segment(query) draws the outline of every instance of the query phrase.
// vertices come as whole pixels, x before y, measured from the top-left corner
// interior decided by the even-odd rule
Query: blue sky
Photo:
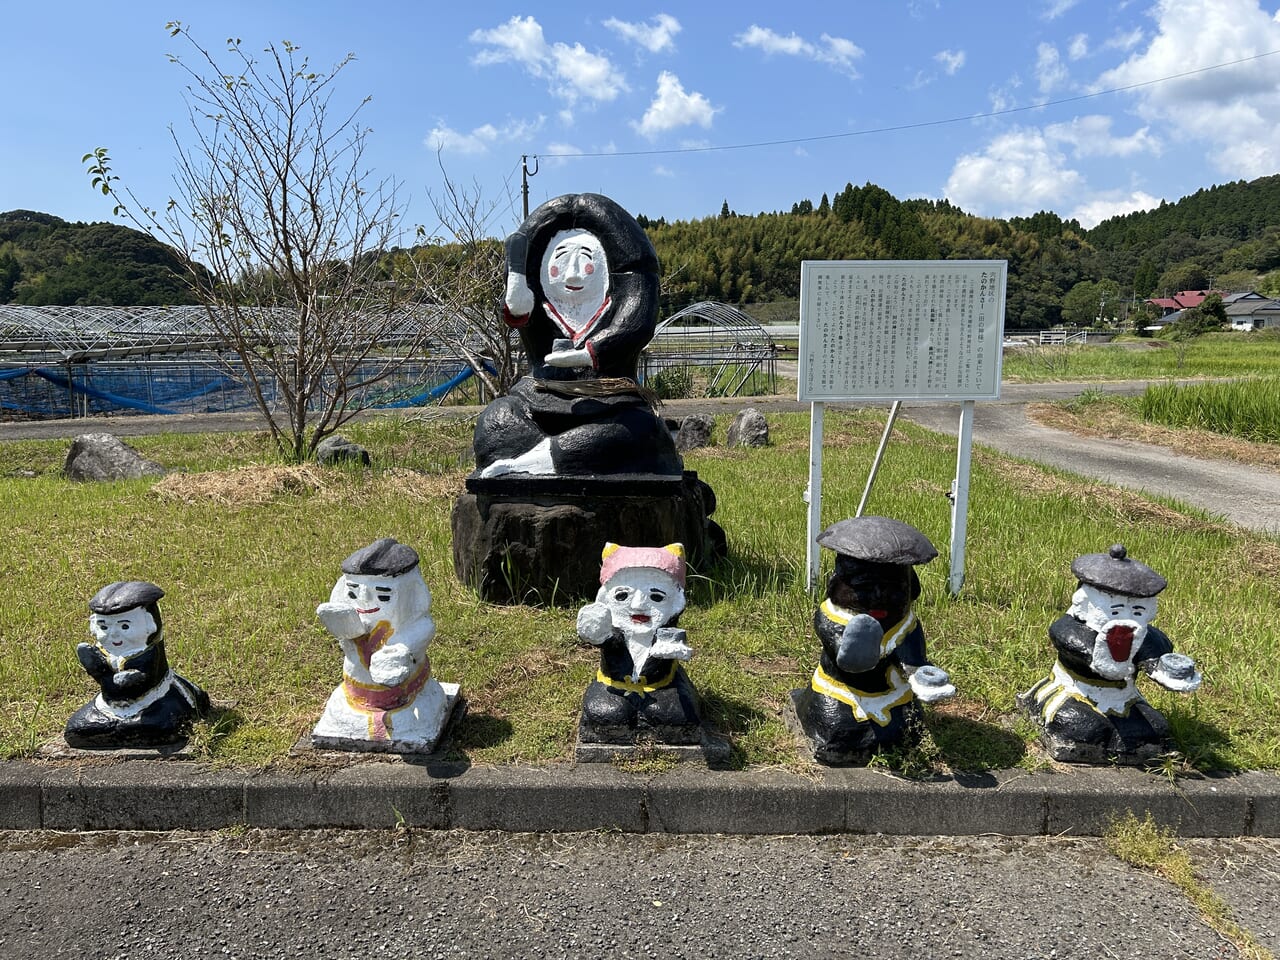
[[[1049,209],[1090,226],[1107,216],[1175,200],[1212,184],[1280,173],[1280,54],[1278,7],[1253,0],[954,0],[692,3],[601,5],[401,2],[150,2],[108,5],[48,0],[7,5],[0,85],[8,93],[0,117],[0,210],[35,209],[73,220],[111,220],[111,203],[91,190],[80,157],[97,146],[107,146],[121,179],[152,206],[169,195],[174,152],[169,130],[188,134],[182,72],[165,55],[183,50],[163,27],[175,18],[216,53],[231,35],[256,49],[283,38],[301,45],[316,67],[356,54],[340,78],[339,100],[371,99],[362,116],[372,129],[369,158],[376,174],[401,182],[407,222],[435,226],[430,199],[441,192],[440,167],[496,204],[490,231],[504,235],[518,220],[521,154],[539,155],[540,171],[530,182],[532,204],[568,192],[596,190],[637,213],[683,220],[717,214],[724,200],[740,213],[790,209],[794,202],[871,181],[900,197],[947,198],[972,214],[1008,217]]]

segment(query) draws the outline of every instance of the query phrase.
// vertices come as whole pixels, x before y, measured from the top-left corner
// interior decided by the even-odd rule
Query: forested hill
[[[1105,283],[1108,303],[1128,303],[1184,289],[1257,290],[1271,296],[1280,295],[1280,180],[1280,176],[1210,188],[1152,211],[1114,218],[1089,231],[1048,211],[1008,220],[973,217],[946,201],[899,200],[876,185],[847,186],[832,198],[798,200],[790,211],[741,216],[726,201],[717,217],[671,223],[642,217],[664,267],[664,309],[669,311],[704,298],[739,303],[797,298],[802,259],[905,259],[930,258],[1005,259],[1010,263],[1006,316],[1010,327],[1039,327],[1081,319],[1062,314],[1067,295],[1081,284]]]
[[[835,259],[1007,259],[1010,263],[1007,312],[1011,326],[1048,326],[1058,321],[1064,294],[1086,273],[1090,250],[1077,223],[1066,223],[1052,214],[1041,214],[1021,222],[979,218],[967,214],[945,201],[900,201],[876,185],[847,186],[831,200],[825,194],[816,205],[810,199],[796,203],[790,212],[740,216],[724,205],[718,217],[672,223],[640,217],[655,245],[664,270],[663,295],[664,314],[704,298],[733,303],[797,299],[801,261]]]
[[[180,264],[171,250],[143,232],[110,223],[70,223],[50,214],[20,210],[0,213],[0,302],[34,305],[158,305],[194,303],[180,272]]]
[[[1100,249],[1113,250],[1136,245],[1149,246],[1170,235],[1183,234],[1196,238],[1219,236],[1239,241],[1262,236],[1268,229],[1280,226],[1280,174],[1248,182],[1241,181],[1205,188],[1173,204],[1163,202],[1155,210],[1136,212],[1106,220],[1088,232],[1089,240]]]
[[[976,217],[945,201],[899,200],[877,185],[846,186],[831,197],[798,200],[790,210],[741,216],[725,201],[718,216],[676,222],[636,214],[655,244],[663,268],[663,315],[701,299],[743,304],[797,299],[801,261],[833,259],[1004,259],[1010,263],[1006,315],[1009,328],[1045,327],[1061,322],[1091,323],[1100,302],[1134,305],[1149,297],[1189,289],[1253,290],[1280,297],[1280,176],[1207,188],[1173,204],[1105,221],[1090,231],[1049,211],[1007,220]],[[46,214],[17,211],[0,214],[0,303],[51,304],[158,304],[191,302],[172,252],[145,234],[119,225],[70,223]],[[447,246],[430,255],[451,255]]]

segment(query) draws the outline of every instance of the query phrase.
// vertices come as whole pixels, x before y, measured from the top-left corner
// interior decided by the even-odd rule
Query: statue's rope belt
[[[630,394],[639,395],[652,409],[661,406],[661,402],[654,391],[626,377],[600,377],[567,381],[535,379],[534,383],[538,390],[572,398],[585,397],[597,398]]]

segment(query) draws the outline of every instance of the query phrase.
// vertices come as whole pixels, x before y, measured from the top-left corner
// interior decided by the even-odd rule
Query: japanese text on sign
[[[878,399],[996,399],[999,395],[1007,265],[1005,261],[804,261],[801,267],[801,288],[798,399],[810,401]]]

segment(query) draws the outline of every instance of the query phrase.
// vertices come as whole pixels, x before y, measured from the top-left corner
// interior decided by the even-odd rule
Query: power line
[[[941,126],[970,121],[994,118],[1094,99],[1118,93],[1155,85],[1267,58],[1280,54],[1280,49],[1158,78],[1065,98],[982,113],[830,134],[722,145],[627,151],[580,153],[545,153],[534,157],[563,159],[650,156],[751,149],[764,147],[802,144]]]

